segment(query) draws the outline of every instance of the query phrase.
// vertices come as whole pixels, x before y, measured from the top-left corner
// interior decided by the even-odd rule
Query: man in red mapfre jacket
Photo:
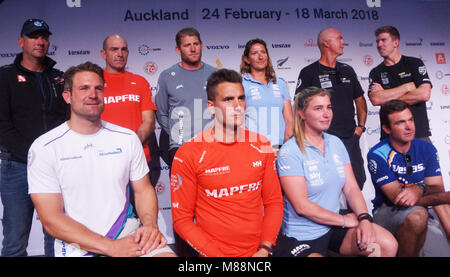
[[[214,126],[205,130],[180,147],[174,158],[171,174],[171,193],[173,222],[174,230],[202,256],[257,257],[268,257],[276,241],[283,214],[283,203],[280,185],[274,164],[275,157],[269,141],[264,137],[245,129],[245,97],[240,74],[231,70],[223,69],[213,73],[209,78],[207,85],[208,100],[207,105],[214,117]]]

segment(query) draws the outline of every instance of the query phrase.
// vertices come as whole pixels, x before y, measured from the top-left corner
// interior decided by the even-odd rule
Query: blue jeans
[[[1,199],[3,206],[3,238],[1,256],[27,256],[27,247],[33,218],[34,206],[28,193],[27,170],[27,165],[23,163],[12,161],[2,160],[0,164],[0,185]],[[54,239],[44,229],[44,247],[46,256],[54,256]]]

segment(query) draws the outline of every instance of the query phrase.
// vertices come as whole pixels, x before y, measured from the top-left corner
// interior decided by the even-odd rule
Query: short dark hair
[[[233,70],[227,69],[221,69],[219,70],[214,72],[209,76],[206,87],[207,95],[208,100],[213,101],[215,100],[216,94],[216,89],[219,84],[225,82],[238,83],[242,85],[242,78],[240,74]]]
[[[177,47],[179,48],[181,45],[181,38],[184,36],[196,36],[200,42],[201,43],[202,43],[201,39],[200,34],[197,29],[196,29],[192,27],[182,28],[176,35],[176,39],[175,37]]]
[[[400,40],[400,34],[397,28],[396,28],[393,26],[388,25],[380,27],[375,30],[375,36],[377,36],[383,33],[387,33],[390,35],[392,39],[396,40]]]
[[[408,108],[411,112],[411,108],[409,104],[401,100],[394,99],[384,103],[381,107],[379,112],[380,120],[381,125],[390,128],[390,124],[389,115],[396,112],[400,112]]]
[[[73,80],[75,74],[80,72],[84,72],[86,71],[96,73],[101,79],[104,84],[104,76],[103,69],[99,66],[96,64],[89,61],[84,63],[83,63],[76,66],[73,66],[66,70],[63,76],[65,82],[64,85],[64,90],[67,91],[72,92]]]

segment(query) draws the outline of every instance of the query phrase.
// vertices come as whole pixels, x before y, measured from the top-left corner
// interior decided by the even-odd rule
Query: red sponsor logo
[[[363,61],[365,65],[369,66],[373,65],[373,63],[374,61],[372,56],[370,55],[366,55],[363,57]]]
[[[310,39],[303,45],[306,47],[318,47],[317,43],[312,39]]]
[[[22,75],[17,75],[17,78],[18,82],[27,82],[26,77]]]
[[[160,194],[164,192],[165,190],[165,186],[163,184],[159,183],[155,186],[155,192],[158,194]]]
[[[436,61],[437,64],[446,64],[446,60],[445,55],[444,53],[435,53]]]
[[[448,85],[447,84],[443,84],[442,87],[442,94],[444,95],[448,95],[449,91]]]
[[[145,63],[144,66],[144,71],[148,74],[152,75],[156,73],[158,69],[158,67],[156,63],[152,61]]]

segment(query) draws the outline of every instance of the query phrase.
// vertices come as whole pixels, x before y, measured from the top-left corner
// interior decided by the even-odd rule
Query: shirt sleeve
[[[371,175],[371,179],[373,184],[379,187],[397,180],[393,172],[389,167],[387,161],[379,155],[372,152],[369,152],[367,156],[368,164],[368,168]]]
[[[347,164],[351,163],[349,155],[347,150],[344,144],[338,137],[334,136],[331,138],[329,138],[334,140],[334,144],[336,144],[338,149],[339,149],[339,158],[341,158],[343,164]]]
[[[222,252],[213,242],[209,235],[194,223],[193,219],[195,215],[194,213],[196,205],[198,187],[196,171],[196,164],[193,160],[190,150],[183,145],[176,153],[172,166],[170,179],[171,187],[172,214],[173,220],[173,229],[198,252],[204,256],[211,257],[224,256]]]
[[[311,78],[310,76],[306,76],[308,75],[305,69],[305,68],[300,71],[300,72],[297,83],[295,94],[297,94],[305,88],[311,86],[312,82]]]
[[[278,154],[277,161],[276,160],[278,175],[281,176],[304,176],[303,159],[299,149],[294,149],[291,144],[285,143],[281,148]]]
[[[154,110],[158,110],[153,102],[152,97],[151,87],[148,81],[144,79],[143,82],[143,87],[142,100],[141,111]]]
[[[266,153],[267,158],[266,161],[264,178],[262,184],[262,193],[264,209],[263,228],[262,227],[261,241],[268,241],[275,245],[283,216],[283,199],[281,191],[281,187],[276,170],[275,157],[273,153]],[[270,144],[268,144],[269,148]]]
[[[156,113],[156,117],[159,124],[164,131],[168,134],[170,134],[169,121],[169,102],[166,82],[164,74],[160,74],[158,81],[158,90],[155,97],[155,101],[157,109]]]
[[[417,87],[425,83],[432,85],[425,65],[424,64],[422,60],[418,59],[413,59],[409,60],[408,64],[410,68],[414,82]]]
[[[426,177],[441,176],[442,174],[439,162],[439,158],[437,150],[432,144],[427,144],[429,145],[429,149],[425,152],[428,156],[429,157],[426,162],[425,168],[425,172],[424,177]]]
[[[61,193],[61,189],[54,166],[57,163],[51,158],[53,157],[51,149],[47,149],[38,142],[35,141],[30,148],[28,152],[28,157],[27,176],[29,187],[29,193]]]

